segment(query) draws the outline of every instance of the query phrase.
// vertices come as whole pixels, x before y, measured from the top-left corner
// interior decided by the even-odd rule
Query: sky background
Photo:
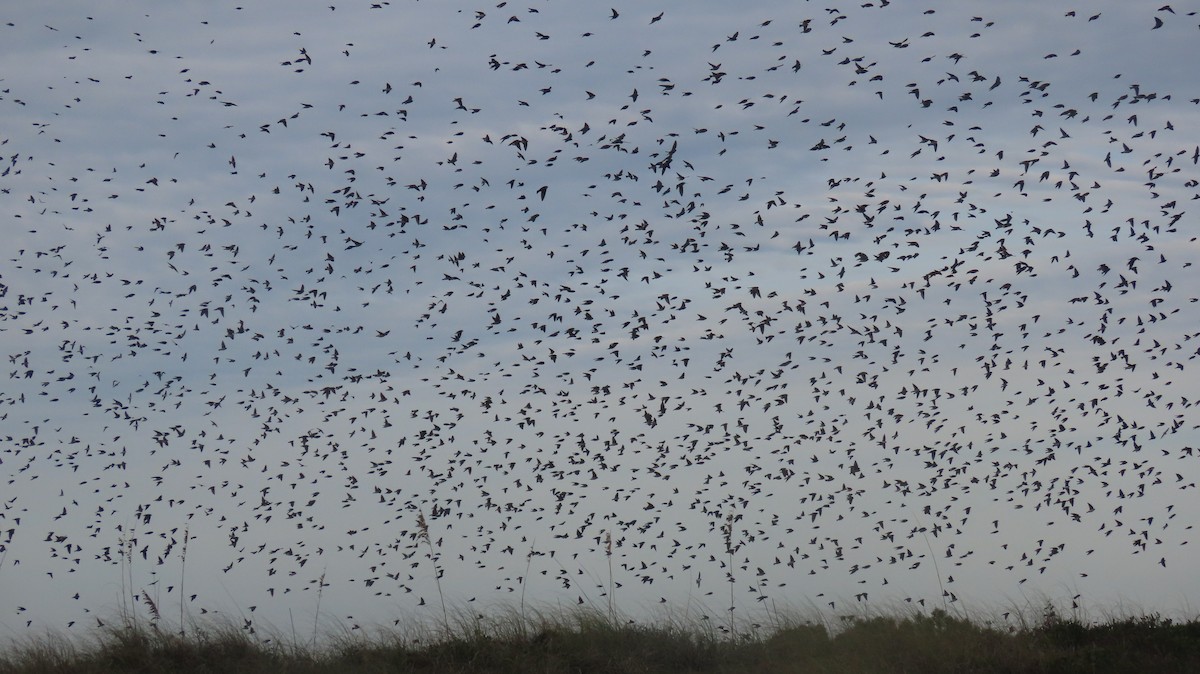
[[[167,625],[217,614],[267,625],[371,626],[440,618],[439,588],[451,606],[476,613],[525,604],[725,616],[757,616],[769,606],[847,612],[914,603],[990,612],[1075,599],[1092,610],[1195,614],[1198,351],[1196,212],[1200,126],[1196,3],[1089,2],[643,3],[330,2],[334,3],[12,3],[0,12],[4,251],[0,274],[0,341],[7,361],[0,397],[0,629],[10,637],[50,629],[79,633],[154,601]]]

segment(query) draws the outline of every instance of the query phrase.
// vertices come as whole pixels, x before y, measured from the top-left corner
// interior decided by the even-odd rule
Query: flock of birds
[[[1184,6],[1115,3],[1080,11],[1062,3],[782,3],[710,15],[688,5],[336,2],[304,8],[129,9],[6,19],[10,66],[0,88],[6,245],[0,270],[0,338],[7,366],[0,393],[0,621],[10,627],[95,626],[116,606],[153,617],[241,611],[244,619],[320,611],[354,626],[437,610],[438,603],[559,601],[632,611],[661,602],[715,615],[804,599],[832,609],[884,599],[950,603],[987,590],[1016,594],[1051,579],[1077,596],[1185,577],[1197,501],[1200,326],[1194,201],[1200,197],[1200,95],[1191,69],[1200,19]]]

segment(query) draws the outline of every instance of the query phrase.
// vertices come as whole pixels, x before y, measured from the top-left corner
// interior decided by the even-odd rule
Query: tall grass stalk
[[[429,549],[429,557],[433,564],[435,573],[434,578],[440,601],[443,614],[443,627],[449,633],[449,628],[448,613],[440,580],[442,573],[441,567],[439,561],[439,555],[435,552],[431,538],[428,524],[423,512],[419,511],[418,522],[418,538],[424,540]]]
[[[315,612],[314,617],[314,622],[313,635],[310,643],[314,645],[316,642],[320,611],[320,606],[323,593],[323,589],[326,585],[325,581],[327,568],[324,568],[322,573],[318,580],[318,592]]]
[[[521,578],[520,611],[520,624],[522,637],[524,636],[527,622],[526,617],[525,606],[526,586],[529,580],[532,561],[535,551],[533,542],[531,542],[529,551],[526,556],[527,560],[526,568],[524,574]]]
[[[151,618],[151,628],[157,631],[157,626],[161,616],[156,602],[144,588],[141,594],[143,601],[147,607]]]
[[[298,645],[296,637],[296,633],[294,619],[292,610],[289,607],[288,612],[291,635],[292,653],[298,653]]]
[[[131,530],[126,542],[127,544],[126,554],[127,564],[127,569],[129,576],[129,581],[130,603],[132,616],[134,623],[134,628],[138,627],[137,605],[138,599],[138,595],[134,580],[134,551],[136,540]]]
[[[613,543],[611,530],[607,530],[605,537],[605,552],[607,559],[609,587],[608,590],[608,609],[609,619],[615,626],[614,597],[614,585],[612,563]]]
[[[120,610],[123,624],[128,622],[128,612],[126,598],[126,567],[125,551],[126,545],[123,533],[118,539],[118,555],[120,586]]]
[[[2,569],[6,560],[7,554],[9,547],[12,543],[12,537],[14,537],[16,532],[14,531],[10,536],[9,540],[7,544],[0,545],[0,569]]]
[[[926,543],[935,572],[944,609],[948,609],[947,598],[947,593],[945,589],[937,560],[937,556],[932,547],[927,534],[927,529],[922,522],[916,512],[905,503],[903,507],[909,508],[918,526],[918,530],[921,534]]]
[[[731,513],[727,515],[725,523],[722,527],[722,531],[726,548],[728,559],[728,569],[727,574],[730,592],[729,619],[729,623],[730,639],[736,638],[734,618],[735,604],[735,590],[733,529],[734,515]]]
[[[119,567],[121,582],[121,617],[123,625],[126,629],[138,627],[137,614],[138,594],[134,585],[133,566],[133,552],[135,540],[131,532],[127,526],[118,540]]]
[[[180,636],[186,636],[185,613],[185,585],[186,563],[187,548],[189,535],[189,530],[186,525],[184,534],[181,552],[181,569],[179,589],[180,593]]]

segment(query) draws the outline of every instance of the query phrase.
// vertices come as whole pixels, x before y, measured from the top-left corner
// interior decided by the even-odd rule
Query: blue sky
[[[145,592],[174,620],[223,612],[281,625],[290,617],[363,626],[437,617],[435,575],[454,606],[498,607],[519,602],[608,606],[610,535],[615,606],[635,616],[665,604],[722,615],[730,597],[746,616],[770,604],[848,611],[920,600],[982,610],[1078,596],[1088,606],[1187,612],[1199,589],[1189,567],[1197,471],[1195,284],[1198,108],[1195,5],[1094,2],[788,4],[340,3],[22,5],[6,8],[0,88],[6,252],[0,275],[0,335],[8,365],[0,412],[4,511],[0,512],[0,623],[7,631],[90,628]],[[416,533],[423,514],[433,550]]]

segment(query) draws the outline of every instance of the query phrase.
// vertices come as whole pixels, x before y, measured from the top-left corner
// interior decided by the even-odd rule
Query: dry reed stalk
[[[434,566],[435,574],[435,582],[439,597],[443,614],[443,627],[449,634],[448,614],[440,581],[442,571],[438,561],[439,556],[435,553],[429,530],[429,526],[423,513],[423,511],[419,511],[417,526],[418,526],[418,538],[425,541],[429,549],[429,557]]]
[[[607,530],[605,537],[605,549],[607,560],[609,581],[608,598],[608,609],[610,622],[615,624],[614,601],[614,586],[612,564],[613,543],[611,530]]]
[[[320,605],[324,587],[326,586],[325,580],[327,568],[326,566],[318,580],[318,595],[315,613],[314,616],[314,627],[311,645],[315,645],[316,642],[319,618]]]
[[[181,554],[181,571],[179,591],[180,591],[180,636],[186,636],[185,617],[185,583],[186,561],[187,547],[189,535],[189,530],[186,525],[183,540]]]
[[[733,556],[734,552],[733,539],[733,529],[734,515],[731,513],[727,515],[725,523],[722,527],[722,531],[728,557],[728,572],[727,572],[730,589],[729,621],[730,639],[736,638],[734,619],[735,603],[735,586],[734,565]]]

